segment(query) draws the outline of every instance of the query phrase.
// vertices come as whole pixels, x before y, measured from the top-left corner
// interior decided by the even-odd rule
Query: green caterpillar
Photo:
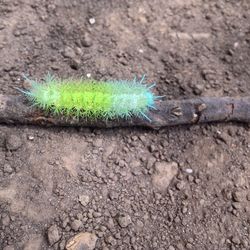
[[[40,83],[27,78],[25,79],[31,83],[31,87],[29,90],[17,89],[25,94],[30,101],[36,106],[55,115],[62,115],[68,117],[72,117],[96,119],[104,119],[127,118],[134,116],[144,118],[150,121],[149,117],[147,115],[148,109],[156,109],[154,101],[162,97],[160,96],[156,96],[151,92],[151,88],[155,86],[155,84],[147,85],[143,84],[145,76],[138,80],[136,78],[132,81],[123,80],[117,81],[99,81],[87,79],[72,79],[64,80],[58,79],[50,75],[47,75],[43,83]]]

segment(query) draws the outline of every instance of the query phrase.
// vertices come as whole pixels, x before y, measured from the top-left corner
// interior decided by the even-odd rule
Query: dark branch
[[[61,126],[71,126],[94,127],[104,128],[138,126],[147,127],[156,129],[161,127],[185,124],[194,124],[210,122],[222,122],[233,121],[250,123],[250,97],[237,98],[227,97],[218,98],[214,97],[206,97],[195,99],[162,101],[158,103],[158,110],[151,110],[148,115],[151,120],[151,122],[141,118],[134,118],[126,120],[108,120],[110,121],[92,120],[58,117],[53,117],[45,114],[41,111],[31,106],[23,96],[10,96],[0,95],[0,123],[11,124],[28,124],[48,126],[48,125]]]

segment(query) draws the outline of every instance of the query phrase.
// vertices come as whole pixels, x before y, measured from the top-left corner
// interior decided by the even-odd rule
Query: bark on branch
[[[146,119],[134,118],[126,120],[121,119],[105,121],[97,120],[90,120],[48,116],[41,111],[31,106],[29,102],[22,96],[0,95],[0,123],[9,124],[29,124],[45,126],[53,125],[56,126],[71,126],[94,127],[104,128],[138,126],[147,127],[157,129],[161,127],[185,124],[194,124],[212,122],[223,122],[232,121],[248,123],[250,122],[250,97],[237,98],[227,97],[218,98],[216,97],[205,97],[194,99],[161,101],[158,105],[158,110],[151,110],[148,115],[152,122],[147,121]]]

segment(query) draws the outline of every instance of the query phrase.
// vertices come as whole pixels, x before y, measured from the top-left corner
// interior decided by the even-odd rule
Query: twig
[[[237,98],[227,97],[223,97],[219,98],[215,97],[205,97],[194,99],[161,101],[158,105],[158,110],[151,110],[148,115],[151,120],[151,122],[141,118],[121,119],[105,121],[97,120],[90,121],[92,120],[58,117],[53,117],[45,114],[41,111],[31,106],[29,102],[22,96],[0,95],[0,123],[9,124],[29,124],[45,126],[53,125],[56,126],[71,126],[94,127],[104,128],[138,126],[147,127],[157,129],[161,127],[185,124],[194,124],[212,122],[223,122],[232,121],[250,123],[250,97]]]

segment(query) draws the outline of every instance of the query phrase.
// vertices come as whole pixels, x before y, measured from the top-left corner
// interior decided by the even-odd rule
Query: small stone
[[[131,168],[140,168],[141,166],[141,162],[138,160],[133,160],[130,164]]]
[[[193,89],[193,91],[195,95],[199,95],[202,94],[203,88],[203,86],[201,85],[195,85]]]
[[[80,195],[79,198],[79,202],[80,202],[82,206],[87,206],[90,200],[89,196],[87,195]]]
[[[237,210],[240,210],[242,207],[242,205],[238,202],[232,202],[232,207]]]
[[[96,176],[96,177],[101,178],[102,177],[102,173],[100,169],[96,169],[94,172]]]
[[[64,57],[73,59],[74,57],[75,59],[76,55],[74,51],[71,47],[67,46],[68,47],[65,47],[63,54]]]
[[[71,222],[71,227],[74,231],[78,231],[83,225],[84,224],[80,221],[82,220],[77,220],[77,219]]]
[[[90,33],[84,33],[83,38],[82,36],[82,41],[81,42],[84,47],[88,47],[92,46],[93,43],[91,38],[89,34]]]
[[[93,212],[93,217],[96,218],[101,217],[103,215],[99,212]]]
[[[93,146],[98,148],[102,147],[103,143],[103,139],[101,138],[96,139],[93,143]]]
[[[188,175],[188,177],[187,178],[189,182],[193,182],[194,181],[194,177],[192,175]]]
[[[6,137],[5,133],[1,132],[0,133],[0,147],[4,147],[6,139]]]
[[[13,135],[9,135],[6,140],[6,147],[8,150],[15,151],[21,147],[22,145],[22,141],[20,137],[16,135],[12,134]]]
[[[242,202],[243,201],[245,197],[244,192],[236,191],[234,192],[233,192],[232,196],[234,201],[238,202]]]
[[[132,223],[131,219],[132,218],[128,215],[123,214],[119,216],[117,220],[119,225],[123,228],[127,227],[128,225]]]
[[[185,250],[185,248],[182,243],[177,243],[176,247],[177,247],[178,250]]]
[[[28,140],[33,141],[34,140],[34,136],[32,135],[28,135],[28,138],[27,136]]]
[[[240,245],[241,241],[240,240],[237,236],[235,236],[232,238],[232,242],[235,244]]]
[[[185,172],[189,174],[192,174],[193,172],[194,171],[190,168],[186,168],[188,169],[185,169]]]
[[[23,249],[24,250],[36,250],[41,249],[41,246],[43,239],[42,235],[30,235],[29,237],[31,238],[24,244]]]
[[[5,250],[15,250],[14,246],[9,245],[7,246],[6,246],[2,249]]]
[[[60,240],[61,237],[57,226],[56,225],[52,225],[48,230],[47,234],[49,243],[51,245],[53,245]]]
[[[187,207],[183,207],[182,209],[182,213],[185,214],[188,212],[188,208]]]
[[[152,181],[154,186],[160,191],[165,191],[168,187],[173,178],[177,175],[178,171],[178,166],[176,162],[169,162],[171,163],[165,162],[156,162],[155,165],[155,172],[152,177]]]
[[[157,149],[155,146],[156,145],[152,145],[152,144],[148,147],[150,152],[152,153],[158,150]]]
[[[111,201],[112,200],[118,199],[119,196],[117,192],[113,191],[110,191],[108,195]]]
[[[9,226],[10,222],[10,217],[7,215],[5,215],[2,219],[2,225],[5,226]]]
[[[82,232],[69,239],[66,245],[66,250],[94,250],[96,245],[97,237],[95,234],[87,232]]]
[[[228,134],[224,132],[217,131],[216,135],[215,136],[216,138],[226,144],[228,144],[230,138]]]
[[[95,18],[89,18],[89,22],[91,25],[95,24],[96,21]]]
[[[184,188],[185,184],[185,183],[181,181],[176,184],[176,189],[180,191],[181,190]]]
[[[169,246],[168,250],[175,250],[175,247],[171,246]]]
[[[114,245],[116,244],[116,241],[114,237],[110,235],[106,237],[105,238],[105,242],[109,244]]]
[[[151,38],[147,38],[147,41],[148,47],[156,51],[158,51],[158,46],[159,48],[158,42],[155,38],[149,37]]]
[[[246,194],[248,195],[246,197],[249,202],[250,200],[250,194]]]
[[[4,173],[6,173],[10,174],[14,171],[12,167],[8,164],[5,164],[3,168]]]
[[[66,249],[65,248],[66,242],[65,240],[62,240],[59,245],[59,249],[62,250]]]

